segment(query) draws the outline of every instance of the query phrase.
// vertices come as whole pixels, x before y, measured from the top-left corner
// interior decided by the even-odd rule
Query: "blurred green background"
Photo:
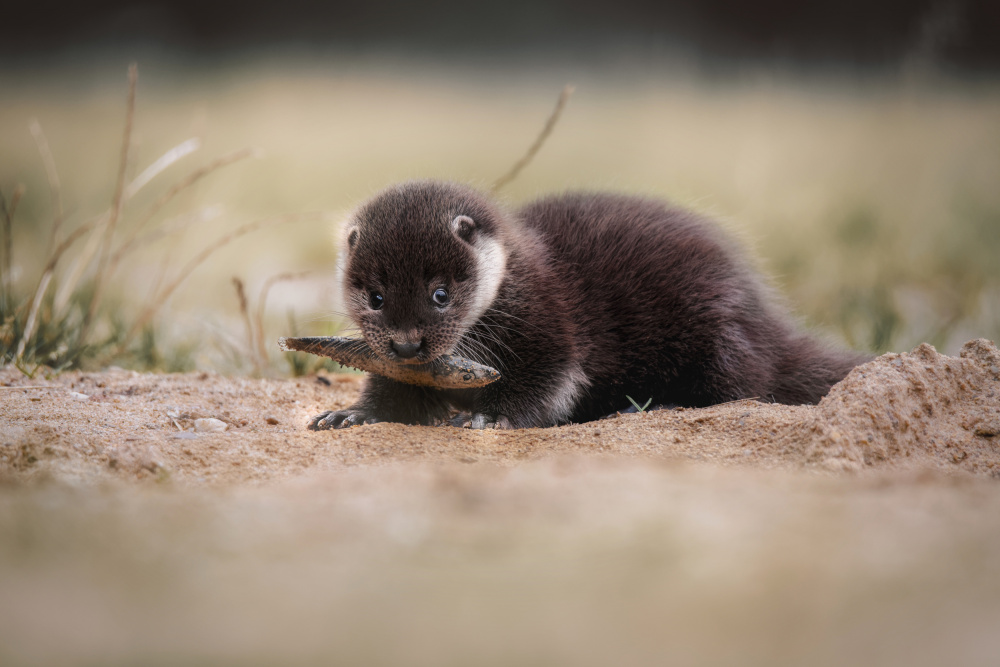
[[[336,226],[353,207],[383,187],[402,179],[434,177],[488,186],[522,156],[546,120],[563,85],[573,83],[577,90],[539,156],[500,196],[512,206],[546,193],[580,188],[616,190],[661,197],[709,214],[739,238],[799,319],[828,339],[873,352],[905,350],[925,340],[952,354],[970,337],[1000,338],[1000,83],[988,58],[948,61],[931,11],[891,53],[820,59],[810,49],[784,59],[761,54],[734,37],[741,50],[716,58],[705,45],[726,42],[718,29],[698,48],[629,49],[616,37],[585,57],[570,38],[572,48],[481,50],[461,44],[440,52],[406,42],[394,49],[358,38],[350,49],[305,42],[249,45],[220,39],[209,52],[133,31],[148,19],[131,17],[125,41],[104,34],[60,50],[47,45],[0,58],[0,188],[9,206],[19,184],[25,187],[11,224],[12,264],[3,266],[5,362],[14,356],[50,250],[81,224],[108,210],[114,200],[126,113],[126,65],[135,59],[139,69],[131,145],[123,183],[127,185],[168,150],[194,138],[199,148],[160,172],[123,205],[112,250],[123,242],[170,187],[216,159],[249,146],[254,156],[219,169],[183,189],[144,226],[138,236],[169,230],[128,255],[107,282],[84,345],[72,339],[90,304],[102,235],[82,236],[58,262],[39,307],[28,369],[107,363],[172,371],[200,367],[235,372],[277,373],[306,370],[301,359],[290,366],[272,346],[278,335],[333,332],[340,324],[335,268]],[[312,217],[263,229],[230,242],[197,266],[123,348],[123,336],[144,310],[202,249],[249,221],[302,212]],[[264,288],[270,289],[256,341],[249,338],[232,278],[243,281],[251,330]],[[59,180],[57,202],[39,145],[39,127]],[[61,207],[63,222],[54,243],[51,229]]]

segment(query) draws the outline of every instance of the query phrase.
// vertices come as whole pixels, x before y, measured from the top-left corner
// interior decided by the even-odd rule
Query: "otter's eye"
[[[447,292],[444,288],[439,288],[435,290],[432,296],[433,301],[439,306],[444,306],[448,304],[449,300],[449,296]]]
[[[380,293],[376,292],[371,292],[369,295],[369,305],[373,310],[377,310],[381,309],[384,303],[384,297]]]

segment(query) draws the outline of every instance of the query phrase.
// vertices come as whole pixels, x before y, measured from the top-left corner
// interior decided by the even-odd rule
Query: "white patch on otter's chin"
[[[585,373],[577,362],[573,362],[566,370],[561,380],[546,402],[546,406],[548,410],[548,419],[554,424],[564,423],[568,420],[581,393],[590,383]]]
[[[474,247],[476,254],[476,275],[477,283],[475,293],[468,313],[462,323],[462,330],[468,329],[482,316],[494,301],[505,274],[506,264],[506,253],[501,243],[492,238],[481,236],[476,242]]]

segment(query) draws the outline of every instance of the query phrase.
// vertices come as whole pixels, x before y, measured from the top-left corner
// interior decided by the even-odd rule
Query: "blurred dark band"
[[[843,0],[815,2],[796,0],[621,0],[510,0],[487,2],[450,0],[358,2],[288,0],[265,4],[205,0],[135,3],[99,1],[68,3],[34,2],[6,3],[0,15],[4,28],[0,57],[6,60],[64,53],[82,49],[113,49],[146,45],[185,52],[210,53],[276,47],[331,49],[362,53],[398,53],[447,58],[462,54],[489,56],[544,54],[599,60],[615,53],[661,56],[684,54],[723,60],[751,59],[800,63],[843,63],[864,66],[882,66],[914,58],[932,59],[937,64],[964,70],[1000,70],[1000,1]]]

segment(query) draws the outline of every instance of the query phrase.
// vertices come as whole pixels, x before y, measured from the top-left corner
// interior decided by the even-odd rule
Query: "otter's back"
[[[759,279],[715,226],[697,214],[644,198],[605,194],[575,193],[538,200],[520,210],[521,222],[540,235],[549,252],[549,260],[559,277],[557,297],[567,303],[577,326],[577,338],[584,370],[594,383],[592,394],[614,393],[616,386],[637,384],[658,400],[686,404],[708,403],[748,396],[770,384],[770,376],[788,327],[767,303]],[[662,391],[664,386],[676,388],[677,394]]]

